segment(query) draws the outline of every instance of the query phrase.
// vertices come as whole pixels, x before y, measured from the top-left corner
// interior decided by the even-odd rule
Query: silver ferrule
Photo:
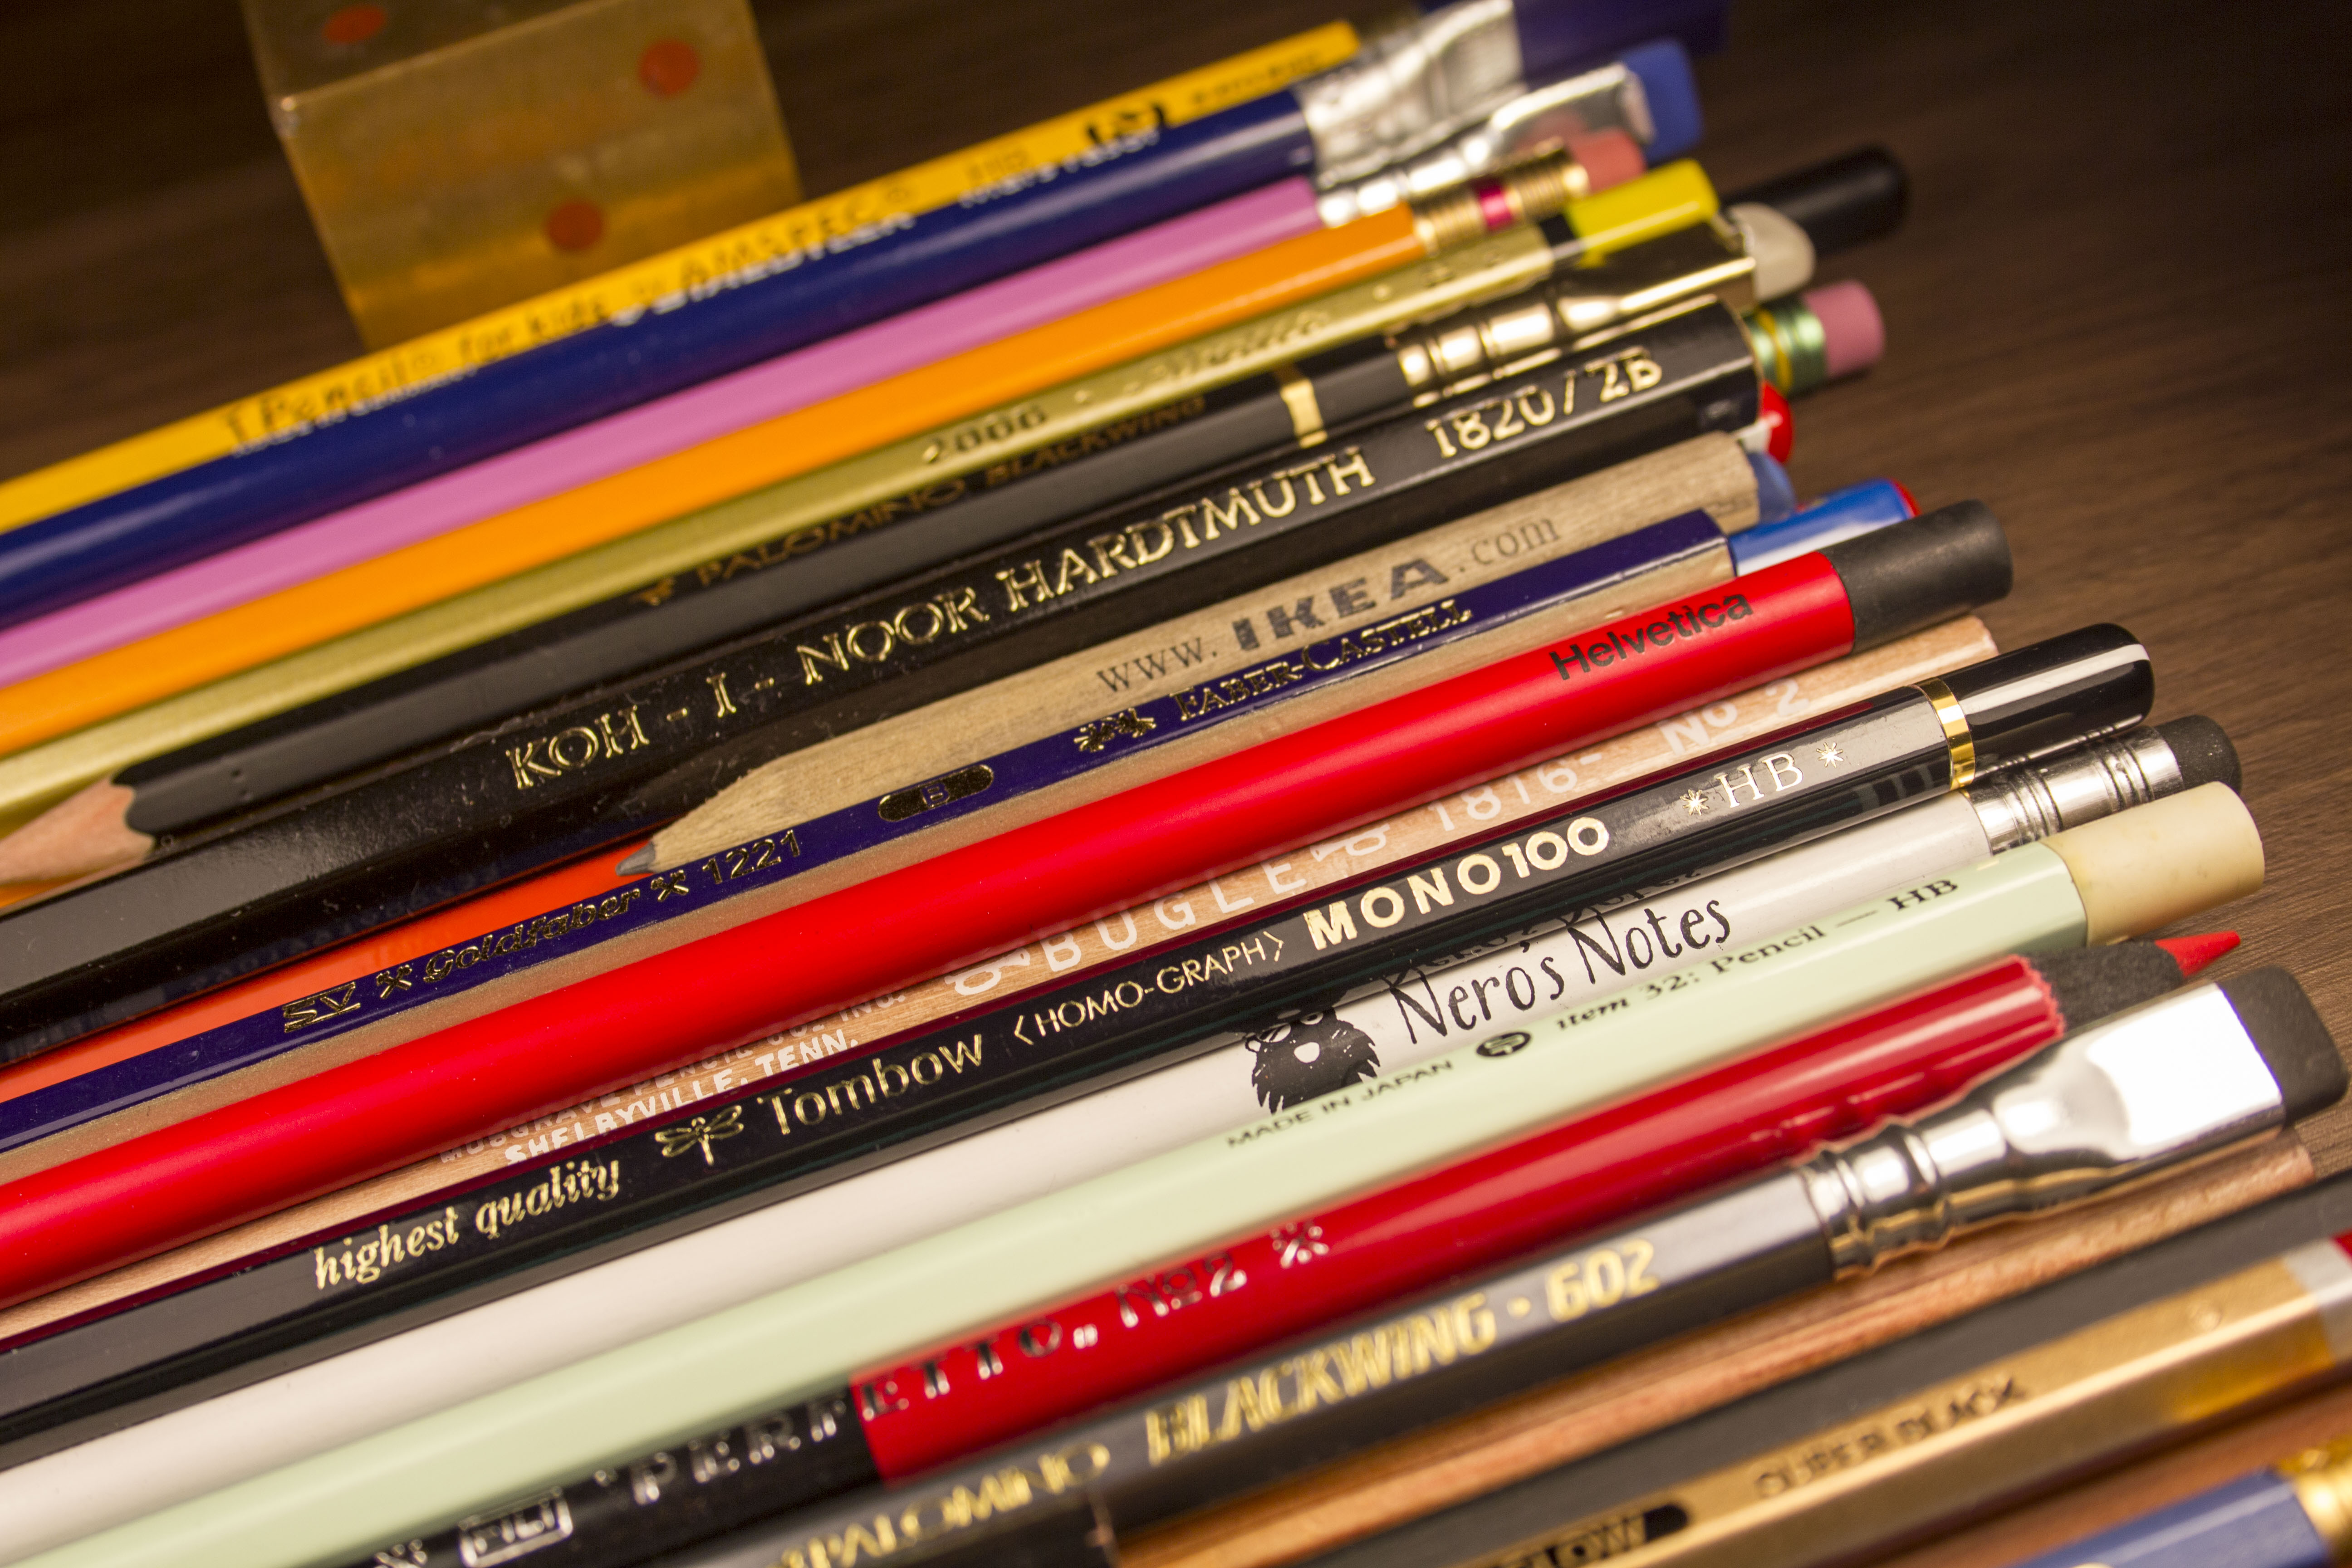
[[[2222,991],[2209,984],[2172,994],[2063,1039],[1994,1078],[1948,1109],[1813,1157],[1799,1169],[1840,1273],[1865,1271],[1894,1257],[1938,1245],[1958,1232],[2086,1198],[2128,1181],[2221,1152],[2284,1123],[2284,1109],[2279,1087]]]
[[[1570,137],[1619,128],[1646,145],[1655,135],[1639,76],[1622,65],[1612,65],[1510,98],[1480,119],[1412,156],[1395,159],[1372,172],[1337,181],[1326,175],[1318,205],[1323,224],[1334,226],[1489,173],[1518,159],[1567,146]]]
[[[1316,149],[1318,183],[1327,187],[1360,179],[1398,160],[1412,157],[1475,121],[1522,89],[1522,67],[1512,0],[1465,0],[1404,27],[1371,37],[1349,61],[1301,82],[1294,89]]]
[[[2046,762],[2004,771],[1971,784],[1965,794],[1983,826],[1990,849],[2000,852],[2179,792],[2184,781],[2177,757],[2154,728],[2143,728],[2092,743]]]

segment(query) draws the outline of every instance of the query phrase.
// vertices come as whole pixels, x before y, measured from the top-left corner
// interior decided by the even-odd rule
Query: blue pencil
[[[2352,1440],[2340,1439],[2329,1447],[2231,1480],[2202,1493],[2030,1559],[2016,1568],[2330,1568],[2352,1559]]]

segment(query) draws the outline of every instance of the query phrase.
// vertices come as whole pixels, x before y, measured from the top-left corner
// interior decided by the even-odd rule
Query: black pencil
[[[1735,304],[1754,303],[1754,279],[1804,272],[1810,264],[1740,243],[1727,224],[1703,225],[1628,250],[1593,268],[1565,268],[1582,241],[1557,220],[1544,229],[1566,277],[1414,331],[1348,345],[969,474],[944,473],[920,489],[779,537],[624,595],[123,769],[0,843],[0,882],[78,875],[148,854],[157,842],[700,650],[929,566],[1237,462],[1315,447],[1330,432],[1379,416],[1622,321],[1630,300],[1644,311],[1706,289]],[[1781,177],[1757,204],[1787,209],[1820,253],[1876,237],[1900,218],[1903,174],[1891,156],[1874,149]],[[1809,391],[1826,372],[1820,356],[1777,377],[1784,393]],[[1802,303],[1788,302],[1775,315],[1804,314]]]
[[[0,914],[0,1057],[14,1058],[665,822],[755,766],[814,742],[964,691],[1100,641],[1135,623],[1197,609],[1236,592],[1706,431],[1741,428],[1756,416],[1759,378],[1741,323],[1723,306],[1702,302],[1630,331],[1590,354],[1333,438],[1307,459],[1244,466],[1150,502],[1083,520],[604,691],[205,834],[128,869]],[[1457,420],[1479,432],[1477,444],[1444,437]]]

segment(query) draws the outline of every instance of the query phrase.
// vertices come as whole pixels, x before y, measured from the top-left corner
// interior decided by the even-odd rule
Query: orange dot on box
[[[376,37],[388,25],[389,17],[385,7],[372,4],[356,4],[342,7],[330,15],[321,26],[321,37],[330,44],[348,46],[364,42]]]
[[[551,244],[560,250],[577,252],[592,247],[602,237],[604,226],[604,214],[596,204],[584,200],[572,200],[560,205],[550,213],[544,224],[544,232]]]
[[[700,57],[692,46],[677,39],[662,39],[649,46],[642,54],[638,65],[639,78],[647,89],[658,96],[670,97],[684,92],[695,82],[700,71]]]

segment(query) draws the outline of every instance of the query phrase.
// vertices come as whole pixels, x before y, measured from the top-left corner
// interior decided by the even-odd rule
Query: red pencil
[[[1948,1098],[1975,1079],[2094,1020],[2163,994],[2238,943],[2234,932],[2000,962],[1775,1047],[1316,1215],[1175,1261],[1116,1289],[1057,1306],[852,1383],[852,1402],[881,1479],[897,1479],[1204,1370],[1391,1299],[1404,1296],[1769,1166]]]
[[[26,1177],[0,1190],[0,1304],[10,1304],[341,1186],[1090,918],[1268,858],[1522,765],[1933,624],[2006,593],[2011,565],[2000,529],[1981,506],[1965,502],[1635,614],[1549,649],[1508,659],[850,887]]]

